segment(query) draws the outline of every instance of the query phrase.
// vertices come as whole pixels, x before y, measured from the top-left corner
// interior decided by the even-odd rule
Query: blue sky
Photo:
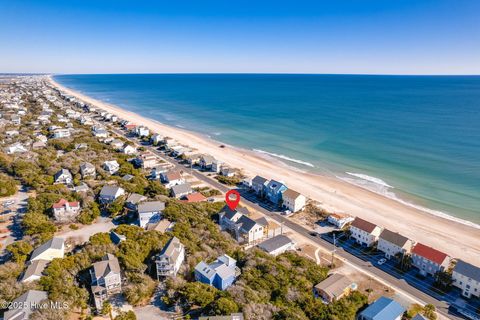
[[[251,1],[206,1],[103,1],[99,0],[29,1],[0,0],[0,72],[103,73],[190,72],[331,73],[406,74],[480,74],[480,0],[411,0]]]

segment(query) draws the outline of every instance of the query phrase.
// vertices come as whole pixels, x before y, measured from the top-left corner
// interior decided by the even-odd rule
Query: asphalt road
[[[362,271],[371,277],[385,284],[419,302],[434,305],[439,313],[446,317],[453,319],[465,319],[452,314],[448,310],[449,306],[446,302],[438,300],[433,297],[410,285],[406,282],[391,275],[375,267],[369,262],[363,260],[345,251],[338,246],[335,255],[354,267]],[[280,223],[294,231],[306,237],[327,250],[333,250],[332,244],[318,236],[311,236],[312,231],[298,224],[291,221],[277,212],[272,212],[262,207],[257,203],[248,200],[242,197],[241,201],[265,215]],[[196,170],[191,170],[186,166],[177,160],[168,157],[154,147],[142,145],[166,161],[172,164],[179,170],[187,171],[201,181],[213,186],[223,192],[227,192],[231,188],[220,183],[212,177],[209,177]],[[139,141],[126,136],[124,132],[117,129],[113,129],[114,132],[137,142]]]

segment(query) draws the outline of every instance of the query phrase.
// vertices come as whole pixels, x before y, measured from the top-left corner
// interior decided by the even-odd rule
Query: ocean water
[[[480,76],[379,76],[357,75],[273,75],[251,74],[154,74],[130,75],[56,75],[55,80],[68,87],[93,97],[116,105],[167,124],[200,132],[222,142],[268,154],[302,169],[336,177],[438,215],[446,215],[480,224]]]

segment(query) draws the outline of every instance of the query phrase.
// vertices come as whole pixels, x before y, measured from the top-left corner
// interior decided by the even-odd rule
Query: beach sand
[[[199,152],[209,154],[233,167],[240,168],[250,177],[258,174],[270,179],[282,180],[289,187],[321,203],[324,208],[330,211],[342,212],[357,216],[395,232],[398,232],[414,241],[433,247],[450,255],[480,266],[480,229],[430,214],[375,193],[333,178],[318,175],[302,171],[291,167],[275,158],[227,145],[225,149],[219,147],[221,143],[205,137],[200,134],[169,126],[122,109],[116,106],[99,101],[57,84],[50,76],[49,81],[61,90],[85,102],[139,125],[147,126],[151,131],[174,138],[180,143],[199,150]]]

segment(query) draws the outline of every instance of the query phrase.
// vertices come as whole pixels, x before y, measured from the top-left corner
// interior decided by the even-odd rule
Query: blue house
[[[240,272],[236,266],[236,262],[237,261],[225,254],[219,257],[212,264],[208,264],[203,261],[197,264],[194,271],[195,279],[200,282],[211,285],[220,290],[224,290],[233,284]]]
[[[385,297],[381,297],[370,305],[363,311],[360,314],[358,318],[360,320],[400,320],[406,310],[400,304],[393,300],[389,298]]]
[[[266,185],[265,190],[265,195],[268,200],[274,204],[279,204],[282,200],[282,196],[284,192],[288,189],[287,186],[282,183],[275,180],[272,180]]]

